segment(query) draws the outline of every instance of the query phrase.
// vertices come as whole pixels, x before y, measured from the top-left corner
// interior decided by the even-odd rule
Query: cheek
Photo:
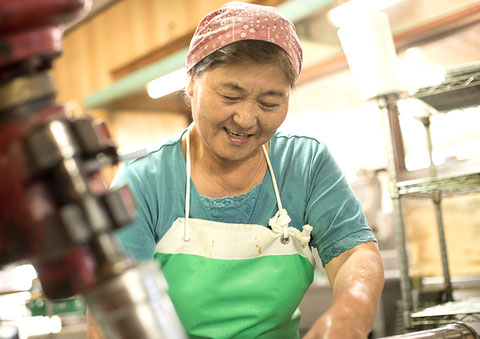
[[[199,119],[203,119],[205,114],[206,114],[208,105],[205,104],[205,100],[204,99],[203,100],[201,95],[195,95],[192,99],[192,106],[191,104],[192,115],[193,119],[198,122]]]
[[[261,123],[264,129],[266,130],[275,131],[282,125],[286,118],[286,112],[276,112],[278,113],[270,114],[266,114],[263,118]]]
[[[192,106],[192,110],[196,112],[197,118],[207,121],[213,124],[223,122],[227,118],[229,114],[227,109],[217,100],[211,100],[208,98],[204,98],[198,102],[196,107]]]

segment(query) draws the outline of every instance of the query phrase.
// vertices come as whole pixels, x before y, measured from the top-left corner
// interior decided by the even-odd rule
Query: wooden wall
[[[221,0],[121,0],[73,29],[64,36],[64,48],[63,55],[55,61],[52,73],[59,89],[58,100],[64,102],[73,100],[81,104],[86,96],[108,86],[112,83],[112,72],[152,51],[161,47],[194,31],[198,23],[205,14],[216,9],[228,1]],[[245,1],[247,2],[268,3],[268,1]]]
[[[452,275],[480,275],[480,194],[469,195],[447,198],[442,201],[442,212],[450,271]],[[437,225],[433,203],[429,200],[412,200],[404,199],[404,206],[406,229],[406,235],[409,246],[411,275],[418,277],[440,276],[443,274],[440,256]]]

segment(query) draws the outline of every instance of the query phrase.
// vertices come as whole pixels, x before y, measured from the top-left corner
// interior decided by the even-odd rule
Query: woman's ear
[[[191,70],[187,75],[187,85],[185,89],[187,96],[191,98],[193,96],[193,92],[195,83],[194,76],[193,77]]]

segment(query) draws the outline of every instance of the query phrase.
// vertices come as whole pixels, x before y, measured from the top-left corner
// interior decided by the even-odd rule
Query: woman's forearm
[[[333,289],[333,299],[331,307],[316,321],[304,339],[366,339],[372,328],[377,306],[383,287],[384,281],[383,266],[377,245],[373,242],[361,244],[333,259],[326,265],[326,271]]]
[[[349,318],[361,332],[366,335],[371,331],[378,303],[384,284],[384,274],[382,262],[378,249],[374,242],[362,244],[351,250],[344,262],[338,268],[333,280],[331,281],[333,289],[333,300],[331,308],[331,313],[336,316]]]

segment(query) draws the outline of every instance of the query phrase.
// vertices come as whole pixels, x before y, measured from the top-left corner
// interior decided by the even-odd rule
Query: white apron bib
[[[300,315],[297,308],[306,290],[312,282],[315,265],[309,244],[312,227],[308,225],[303,226],[303,231],[288,226],[290,219],[282,205],[273,171],[266,149],[262,146],[271,175],[279,209],[275,216],[269,220],[270,229],[262,225],[234,224],[189,218],[190,202],[190,181],[191,166],[189,144],[189,131],[187,131],[186,178],[187,182],[185,208],[185,218],[178,218],[157,244],[155,250],[155,260],[160,264],[169,286],[169,294],[185,329],[191,338],[299,338],[298,329]]]

